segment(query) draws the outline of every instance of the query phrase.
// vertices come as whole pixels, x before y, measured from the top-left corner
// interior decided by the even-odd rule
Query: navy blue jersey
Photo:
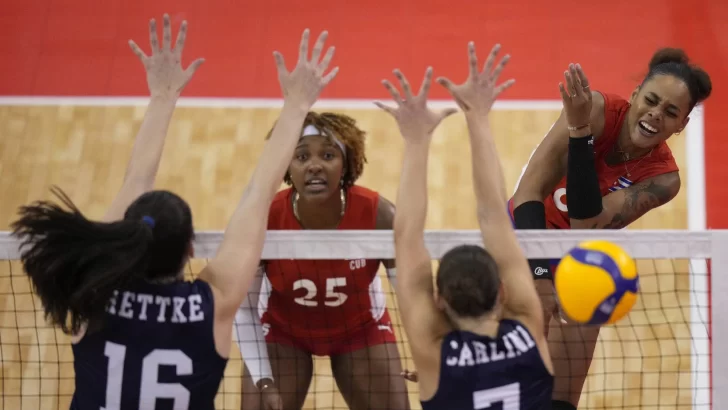
[[[211,410],[227,363],[216,351],[213,334],[214,314],[213,296],[209,285],[205,281],[196,280],[192,282],[181,281],[165,284],[136,283],[124,290],[115,291],[108,306],[103,329],[85,336],[73,346],[76,388],[70,410],[122,410],[126,409],[151,410]]]
[[[430,400],[421,402],[423,410],[477,410],[481,409],[496,410],[521,410],[550,409],[553,386],[553,377],[546,368],[533,338],[526,328],[519,321],[509,320],[501,320],[497,336],[493,338],[464,331],[452,331],[444,338],[441,350],[441,365],[438,390]]]

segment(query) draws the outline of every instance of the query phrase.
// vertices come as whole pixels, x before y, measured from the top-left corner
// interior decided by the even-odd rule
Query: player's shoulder
[[[358,208],[367,210],[367,213],[371,212],[376,213],[380,200],[380,196],[378,192],[359,185],[353,185],[347,189],[347,199],[349,203]]]
[[[594,108],[600,108],[605,114],[611,111],[621,111],[629,108],[630,102],[619,94],[602,91],[592,91],[592,103]]]
[[[592,91],[592,109],[591,116],[592,130],[596,138],[598,146],[603,147],[609,146],[618,133],[629,109],[630,105],[629,101],[617,94],[600,91]]]
[[[349,187],[347,192],[350,197],[355,200],[361,200],[376,203],[378,202],[380,196],[378,192],[363,186],[359,185],[353,185]]]

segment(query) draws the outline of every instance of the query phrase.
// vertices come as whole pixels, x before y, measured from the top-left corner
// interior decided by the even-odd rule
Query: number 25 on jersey
[[[330,307],[336,307],[341,305],[347,300],[348,296],[344,293],[339,291],[339,288],[346,286],[346,277],[338,277],[336,278],[327,278],[326,283],[326,292],[324,305]],[[312,307],[319,305],[319,301],[315,300],[318,293],[318,290],[314,281],[307,279],[298,279],[293,284],[293,290],[303,289],[307,290],[304,296],[295,298],[294,301],[300,305]]]

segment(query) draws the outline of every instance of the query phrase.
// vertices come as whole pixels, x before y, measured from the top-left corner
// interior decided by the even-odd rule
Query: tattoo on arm
[[[656,180],[651,180],[636,185],[626,190],[624,201],[620,210],[614,214],[610,222],[605,224],[601,229],[620,229],[628,225],[652,209],[656,208],[670,201],[675,195],[674,189]],[[593,228],[597,229],[599,224],[594,224]]]

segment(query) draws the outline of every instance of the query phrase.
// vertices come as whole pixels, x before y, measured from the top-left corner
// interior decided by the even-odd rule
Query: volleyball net
[[[621,245],[637,262],[640,284],[638,301],[628,316],[616,324],[602,327],[582,394],[579,409],[718,409],[725,402],[726,393],[717,387],[724,384],[728,373],[728,360],[711,346],[724,346],[728,339],[728,321],[722,318],[728,310],[728,279],[723,274],[728,268],[728,232],[648,231],[520,231],[517,235],[528,258],[559,258],[584,239],[606,239]],[[44,321],[42,307],[20,265],[17,241],[3,231],[0,235],[0,386],[0,410],[68,408],[74,388],[73,358],[68,337]],[[395,258],[392,231],[269,231],[262,255],[263,260],[382,260]],[[304,409],[348,409],[340,394],[329,358],[314,356],[313,374]],[[218,409],[241,409],[243,362],[237,346],[233,343],[229,363],[216,400]],[[461,244],[482,244],[479,231],[427,231],[425,241],[435,263],[448,249]],[[383,269],[379,273],[403,369],[415,370],[405,334],[401,326],[393,292]],[[195,259],[187,267],[188,278],[194,277],[215,252],[222,237],[221,232],[199,232],[195,242]],[[406,382],[412,409],[420,409],[416,383]],[[580,349],[584,342],[572,334],[565,342],[571,352]],[[570,358],[553,357],[555,365]]]

